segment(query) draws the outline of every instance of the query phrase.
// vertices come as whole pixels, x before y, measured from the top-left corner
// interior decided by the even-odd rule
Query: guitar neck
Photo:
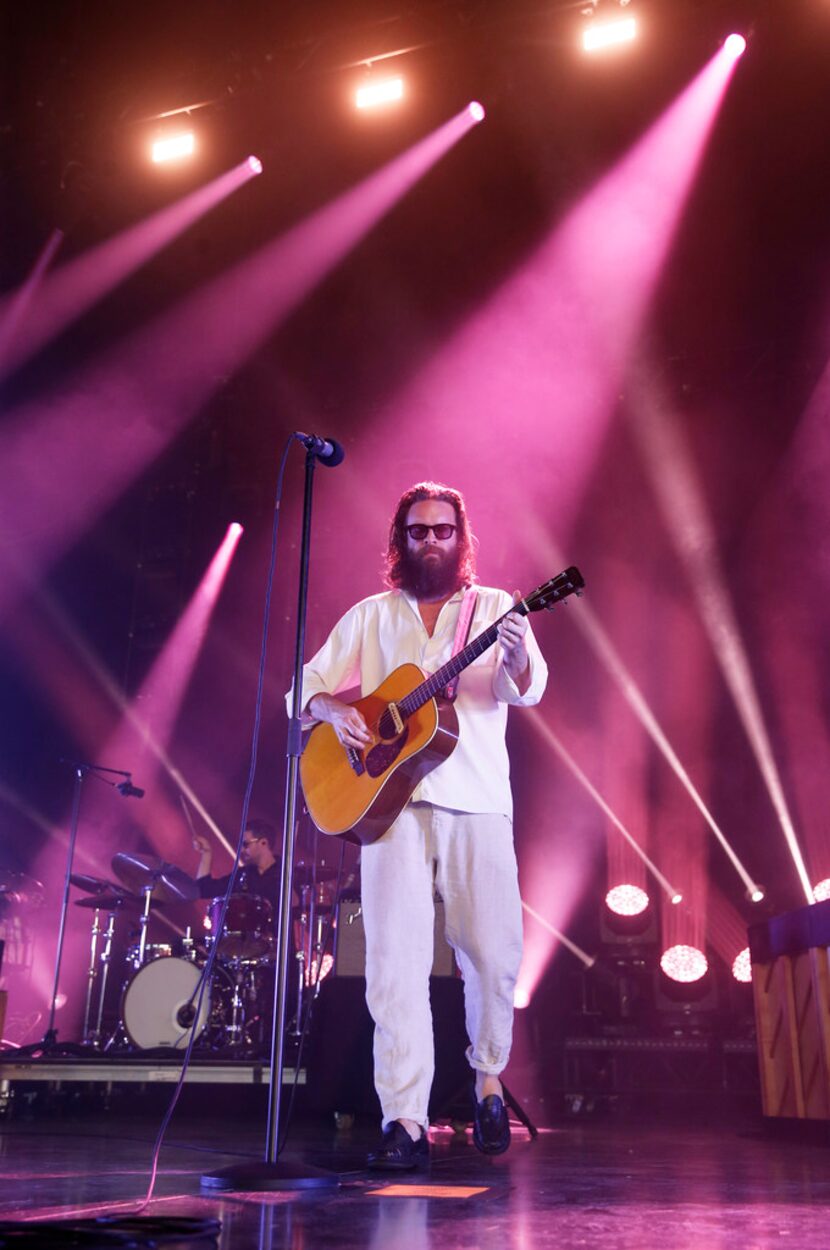
[[[498,626],[508,613],[504,613],[500,618],[470,642],[439,669],[402,699],[397,705],[400,712],[406,717],[411,715],[432,698],[441,693],[448,683],[494,644],[498,635]],[[517,611],[524,615],[523,607],[520,603],[511,607],[508,611]]]

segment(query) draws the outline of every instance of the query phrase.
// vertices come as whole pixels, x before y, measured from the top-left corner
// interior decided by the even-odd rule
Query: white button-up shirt
[[[547,666],[530,629],[525,635],[530,665],[530,684],[523,696],[503,666],[503,652],[497,641],[460,674],[455,706],[459,723],[459,740],[452,754],[420,782],[412,798],[459,811],[501,813],[512,819],[512,799],[505,737],[507,706],[529,706],[538,703],[547,683]],[[336,624],[325,644],[303,669],[303,708],[317,693],[339,694],[359,687],[362,697],[371,693],[396,668],[405,662],[415,663],[429,676],[451,658],[463,591],[459,590],[442,608],[431,638],[424,625],[415,599],[400,591],[384,592],[358,602]],[[470,641],[509,610],[513,600],[505,591],[479,586],[469,637]]]

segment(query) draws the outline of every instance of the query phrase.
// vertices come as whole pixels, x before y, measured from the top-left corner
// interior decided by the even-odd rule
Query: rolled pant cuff
[[[472,1046],[469,1046],[466,1051],[466,1058],[471,1068],[484,1074],[489,1075],[498,1076],[503,1072],[507,1065],[508,1059],[506,1058],[502,1061],[488,1063],[478,1059],[473,1055]]]

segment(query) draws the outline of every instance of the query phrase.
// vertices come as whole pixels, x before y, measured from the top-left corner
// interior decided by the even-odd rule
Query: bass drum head
[[[139,1049],[166,1047],[183,1050],[188,1044],[194,1022],[201,968],[187,960],[179,958],[159,958],[143,966],[137,971],[124,992],[122,1003],[122,1022],[130,1042]],[[195,1030],[197,1037],[203,1032],[211,1014],[211,987],[207,986],[204,991]]]

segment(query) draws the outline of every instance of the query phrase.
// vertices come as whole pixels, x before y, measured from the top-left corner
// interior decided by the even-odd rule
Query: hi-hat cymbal
[[[315,882],[320,882],[333,879],[337,876],[338,871],[335,867],[320,863],[316,864],[300,859],[294,862],[294,883],[300,885],[310,885]]]
[[[90,894],[97,894],[113,892],[118,892],[121,888],[117,884],[109,880],[88,875],[76,873],[70,876],[70,882],[78,888]]]
[[[133,852],[119,852],[112,858],[112,868],[116,876],[136,895],[151,887],[151,897],[154,901],[164,903],[191,901],[201,896],[198,883],[177,867],[155,856]]]
[[[23,873],[19,873],[6,870],[0,870],[0,907],[4,904],[9,907],[32,908],[40,907],[44,901],[44,886],[34,878]]]
[[[83,898],[75,900],[74,905],[82,908],[112,911],[126,906],[140,906],[141,898],[120,889],[118,892],[100,893]]]

